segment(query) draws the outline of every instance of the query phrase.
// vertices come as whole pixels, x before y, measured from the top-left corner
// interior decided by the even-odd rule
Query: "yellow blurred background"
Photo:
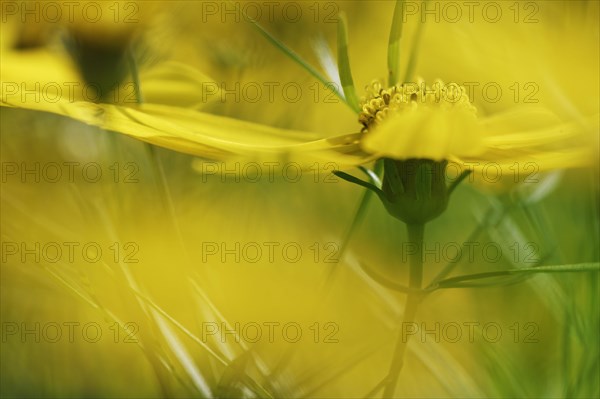
[[[382,286],[361,269],[362,264],[403,284],[407,273],[405,226],[388,216],[378,200],[371,202],[365,219],[341,258],[338,253],[363,190],[334,177],[303,171],[298,178],[276,173],[272,176],[201,174],[197,164],[210,161],[143,144],[133,139],[52,114],[1,107],[1,176],[1,397],[322,397],[367,398],[386,374],[399,330],[405,295]],[[517,284],[434,291],[423,301],[415,321],[423,330],[412,336],[397,390],[398,397],[597,397],[600,392],[598,373],[598,273],[538,275]],[[227,1],[102,2],[97,23],[79,10],[97,10],[90,2],[75,2],[74,20],[53,17],[54,7],[65,13],[69,2],[2,2],[2,57],[45,49],[68,56],[64,37],[72,35],[100,53],[131,40],[139,54],[141,70],[171,60],[197,68],[231,93],[203,107],[210,112],[280,127],[335,135],[358,132],[359,126],[353,113],[308,74],[273,47]],[[565,120],[598,119],[598,1],[478,2],[471,17],[465,2],[408,2],[402,47],[408,49],[421,16],[426,20],[417,66],[419,77],[476,83],[473,101],[482,115],[504,110],[530,96]],[[540,174],[540,185],[514,184],[497,188],[465,183],[456,191],[445,214],[426,227],[425,282],[430,280],[450,262],[456,248],[466,241],[479,243],[472,259],[459,261],[453,274],[457,275],[541,264],[570,264],[598,261],[598,166]],[[358,91],[375,79],[385,78],[387,42],[393,1],[239,3],[248,14],[261,9],[260,24],[314,65],[320,64],[314,48],[327,42],[334,53],[337,13],[344,10],[348,17],[350,58]],[[503,90],[498,101],[490,101],[480,89],[490,83]],[[301,96],[293,102],[282,89],[287,84],[300,88]],[[257,86],[263,90],[256,102],[249,92]],[[235,171],[239,164],[227,163],[219,167]],[[264,88],[275,84],[272,98]],[[422,15],[420,6],[434,11]]]

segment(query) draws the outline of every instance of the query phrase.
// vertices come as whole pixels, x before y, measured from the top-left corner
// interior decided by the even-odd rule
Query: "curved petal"
[[[177,62],[165,62],[141,71],[140,76],[142,94],[144,102],[199,109],[210,103],[221,100],[221,90],[217,83],[193,67]],[[122,93],[118,96],[127,103],[136,103],[133,93],[133,87],[130,83],[121,86]]]
[[[19,85],[26,84],[25,88],[39,91],[50,84],[57,85],[61,85],[66,89],[65,83],[80,82],[80,76],[75,67],[66,54],[43,48],[44,49],[16,51],[6,49],[2,49],[1,53],[2,61],[0,64],[0,78],[2,82],[15,83]],[[2,87],[4,92],[6,83]],[[76,97],[75,100],[81,99],[81,97]]]
[[[296,163],[306,169],[314,167],[315,162],[321,163],[318,167],[323,169],[325,163],[332,163],[338,170],[368,162],[374,158],[360,151],[358,144],[360,135],[353,134],[329,138],[322,138],[312,133],[281,129],[231,118],[205,113],[189,109],[152,104],[144,104],[139,107],[129,108],[112,105],[103,105],[104,113],[101,124],[104,129],[122,133],[153,144],[178,151],[211,159],[224,160],[235,160],[247,162],[277,162],[280,166],[284,163]]]
[[[541,171],[559,168],[594,166],[598,158],[598,137],[599,119],[598,115],[582,121],[572,122],[562,122],[552,113],[542,108],[523,107],[487,119],[483,122],[486,132],[484,139],[486,151],[476,157],[482,166],[490,162],[494,162],[506,168],[512,168],[510,173],[514,173],[514,163],[534,163],[537,169]]]
[[[557,169],[588,167],[598,164],[598,136],[599,120],[598,116],[582,121],[565,123],[560,121],[555,115],[541,108],[524,107],[489,118],[481,123],[487,128],[487,134],[484,139],[486,151],[473,157],[454,157],[450,160],[459,164],[459,168],[467,169],[473,171],[470,180],[475,182],[480,188],[493,193],[503,193],[518,183],[539,185],[541,177],[540,173]]]
[[[85,98],[86,88],[68,57],[44,49],[27,52],[9,52],[9,60],[2,63],[0,106],[20,108],[57,114],[108,130],[123,133],[144,141],[167,148],[211,159],[277,162],[296,162],[304,168],[315,168],[315,162],[319,163],[318,168],[342,169],[368,162],[373,158],[361,151],[358,144],[359,134],[328,138],[305,132],[285,130],[200,112],[195,109],[220,98],[220,91],[216,84],[198,71],[188,66],[174,63],[162,63],[141,73],[140,84],[145,103],[138,106],[131,83],[125,83],[114,95],[117,104],[98,104]]]
[[[363,150],[383,156],[397,159],[416,158],[426,158],[440,161],[448,158],[452,155],[466,156],[475,155],[483,151],[481,128],[473,112],[467,109],[434,107],[423,105],[418,105],[410,109],[388,116],[377,127],[365,134],[362,144]]]

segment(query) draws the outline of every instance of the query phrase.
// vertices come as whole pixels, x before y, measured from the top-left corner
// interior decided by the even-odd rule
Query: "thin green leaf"
[[[473,242],[478,238],[480,234],[488,228],[490,224],[499,223],[505,218],[508,213],[508,208],[503,208],[498,215],[494,206],[490,206],[485,213],[482,220],[478,224],[461,246],[460,252],[458,256],[449,261],[447,265],[434,277],[428,287],[433,287],[440,281],[441,281],[453,271],[459,264],[463,257],[463,254],[466,253],[466,243]]]
[[[400,41],[402,34],[402,30],[404,22],[404,0],[397,0],[395,6],[388,46],[388,61],[389,77],[388,86],[394,86],[399,82],[400,74]]]
[[[339,257],[341,260],[354,233],[364,218],[365,215],[368,208],[368,205],[373,194],[373,191],[369,190],[366,190],[363,195],[361,199],[355,215],[349,228],[343,239],[341,248],[339,253]],[[381,174],[383,167],[383,162],[377,161],[374,168],[373,173],[375,176],[379,176]]]
[[[143,96],[141,92],[140,81],[139,76],[139,72],[133,51],[130,47],[127,53],[127,57],[132,78],[133,82],[134,92],[137,104],[143,104]]]
[[[518,275],[493,277],[481,279],[473,280],[468,280],[463,282],[459,282],[455,283],[450,286],[439,287],[435,287],[429,290],[434,290],[438,288],[480,288],[499,287],[503,287],[515,285],[523,282],[529,279],[535,275],[530,273],[528,274],[522,274]]]
[[[253,25],[269,42],[295,62],[324,85],[324,86],[330,90],[347,105],[354,109],[346,99],[344,95],[334,83],[329,81],[318,71],[293,50],[272,35],[256,21],[248,16],[242,8],[240,11],[246,20],[250,21]],[[236,3],[234,3],[236,7],[240,6]]]
[[[179,363],[193,384],[197,391],[206,397],[212,397],[212,391],[208,379],[204,376],[195,363],[188,349],[183,344],[180,339],[168,324],[164,317],[163,317],[157,313],[154,316],[158,327],[161,332],[165,342],[171,350],[171,352],[174,357]]]
[[[295,395],[295,397],[304,398],[302,399],[308,398],[321,397],[316,395],[317,393],[327,387],[332,385],[332,383],[345,375],[350,371],[372,356],[373,356],[374,351],[370,348],[353,355],[341,362],[341,366],[337,370],[333,367],[329,366],[322,369],[317,369],[312,372],[306,377],[298,381],[298,387],[308,387],[312,381],[318,378],[320,381],[317,385],[308,390],[305,388],[301,388],[302,395]]]
[[[411,46],[411,51],[404,78],[404,82],[409,82],[413,77],[414,72],[418,56],[422,34],[425,23],[422,20],[418,25],[415,32]],[[429,0],[425,0],[422,7],[426,7],[427,1]]]
[[[236,358],[225,368],[217,385],[216,390],[216,397],[223,398],[243,397],[243,391],[240,383],[244,376],[246,376],[248,365],[251,355],[251,351],[246,351]]]
[[[362,166],[358,166],[359,170],[360,170],[370,179],[371,183],[381,189],[382,185],[382,181],[381,180],[376,172],[365,167],[361,165]]]
[[[569,264],[567,265],[560,265],[540,266],[527,268],[513,269],[508,270],[512,273],[528,273],[551,272],[575,272],[596,271],[600,271],[600,262],[590,263]]]
[[[382,190],[370,183],[362,180],[356,177],[341,171],[334,171],[333,173],[338,177],[347,181],[358,185],[367,188],[375,193],[379,196],[385,195]]]
[[[387,374],[378,384],[369,391],[369,393],[362,398],[367,399],[374,398],[376,394],[384,388],[387,382]]]
[[[531,267],[529,268],[509,269],[509,270],[472,274],[454,277],[440,281],[431,288],[435,289],[442,288],[455,288],[463,286],[463,283],[472,281],[497,277],[513,276],[521,274],[544,273],[584,272],[596,271],[600,271],[600,263],[582,263],[580,264],[558,265]]]
[[[420,289],[414,289],[398,283],[387,278],[372,269],[368,266],[361,262],[360,263],[361,269],[372,279],[383,286],[398,292],[409,293],[424,292]]]
[[[172,198],[162,160],[154,145],[148,143],[144,143],[144,147],[148,153],[154,174],[157,180],[157,187],[165,209],[168,213],[174,229],[179,239],[179,242],[183,251],[186,251],[182,244],[184,242],[182,233],[178,223]],[[142,93],[137,62],[132,47],[127,52],[127,58],[133,83],[135,96],[137,104],[141,104],[145,101]]]
[[[153,309],[161,316],[165,319],[171,323],[185,335],[209,353],[216,360],[223,365],[227,366],[229,362],[216,352],[202,340],[199,338],[186,327],[177,320],[171,316],[151,299],[140,292],[132,288],[132,293],[147,304]]]
[[[349,106],[358,114],[360,111],[360,107],[353,80],[348,53],[348,39],[346,18],[343,12],[338,17],[338,29],[337,34],[338,44],[338,67],[340,79],[345,97]]]

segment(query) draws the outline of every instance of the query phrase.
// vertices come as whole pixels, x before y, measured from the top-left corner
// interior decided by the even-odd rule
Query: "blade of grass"
[[[147,152],[157,184],[157,189],[162,202],[164,210],[168,213],[169,219],[176,234],[181,251],[189,258],[184,243],[183,235],[176,214],[173,198],[169,187],[164,165],[161,157],[154,145],[147,143],[142,143]],[[135,97],[138,105],[143,104],[143,95],[140,84],[139,71],[133,49],[131,47],[127,53],[129,66],[133,82]]]
[[[134,54],[132,49],[127,50],[127,58],[129,65],[131,75],[133,82],[134,92],[137,104],[142,104],[144,101],[141,91],[140,86],[139,71],[137,65]]]
[[[372,184],[374,184],[377,188],[381,189],[382,187],[382,182],[377,173],[376,172],[361,165],[361,166],[357,167],[370,179]]]
[[[363,271],[371,278],[383,286],[384,286],[395,291],[406,293],[415,292],[421,292],[421,289],[412,289],[404,285],[395,282],[383,276],[376,272],[368,266],[361,262],[360,261],[360,265]]]
[[[388,86],[393,86],[399,83],[400,75],[400,42],[402,34],[402,30],[404,23],[404,0],[397,0],[395,5],[391,29],[390,32],[388,48],[388,65],[389,75]]]
[[[536,396],[527,390],[527,379],[522,377],[525,371],[520,367],[520,363],[508,352],[506,345],[480,345],[480,352],[483,359],[481,362],[481,367],[486,370],[486,374],[493,377],[490,382],[492,383],[488,390],[488,397],[520,397],[522,398]],[[478,334],[482,333],[481,327],[477,326],[475,330]],[[502,364],[502,368],[497,366]]]
[[[333,92],[340,100],[354,110],[347,100],[344,95],[332,82],[328,82],[324,76],[298,54],[282,42],[269,33],[263,26],[253,19],[248,16],[242,9],[239,9],[239,4],[233,3],[240,11],[246,20],[247,20],[273,45],[315,78],[319,81],[327,88]]]
[[[346,17],[344,13],[340,13],[338,17],[338,29],[337,34],[338,44],[338,68],[341,82],[345,97],[349,106],[358,114],[360,111],[360,107],[353,80],[348,53],[348,38]]]
[[[168,394],[169,392],[165,379],[167,374],[160,371],[164,368],[158,365],[164,366],[171,376],[174,376],[181,384],[192,392],[191,387],[188,386],[186,382],[173,368],[173,367],[158,346],[152,343],[146,345],[141,341],[137,339],[134,341],[148,359],[153,367],[160,385],[163,393]],[[116,323],[124,334],[130,333],[125,326],[127,324],[99,302],[97,298],[90,298],[80,290],[72,283],[68,281],[62,276],[48,267],[43,268],[54,278],[70,290],[78,297],[93,308],[103,313],[106,318]]]
[[[362,180],[356,177],[341,171],[333,171],[334,175],[351,183],[353,183],[368,189],[380,196],[385,195],[381,189],[370,183]]]
[[[163,317],[157,313],[155,319],[164,339],[171,349],[173,354],[187,374],[190,379],[199,393],[201,393],[206,397],[212,396],[212,392],[209,384],[207,380],[201,373],[188,351],[177,336],[169,326]]]
[[[147,316],[143,326],[138,327],[150,330],[156,339],[151,342],[155,350],[147,352],[152,356],[159,356],[166,347],[175,350],[160,324],[161,320],[156,316],[160,315],[164,318],[173,321],[174,319],[163,310],[149,297],[141,293],[144,289],[138,282],[128,264],[119,258],[118,266],[113,269],[116,273],[112,277],[116,287],[120,290],[121,294],[129,299],[129,305],[138,309]],[[183,381],[183,386],[187,387],[194,386],[193,392],[197,392],[198,386],[184,365],[188,381],[184,381],[183,376],[175,368],[165,353],[161,360],[162,368],[161,369],[154,358],[150,360],[162,379],[161,384],[166,393],[172,396],[169,392],[171,390],[168,380],[169,376],[162,376],[164,368],[179,381]],[[93,201],[89,204],[93,207],[93,214],[101,216],[101,225],[112,242],[120,242],[119,235],[106,207],[101,201]],[[178,353],[172,352],[178,361],[182,361]],[[102,264],[110,268],[104,261]],[[216,355],[209,350],[210,355]],[[158,343],[160,337],[163,342]],[[181,328],[179,324],[174,325]],[[181,329],[185,333],[188,331]]]
[[[198,310],[204,315],[206,320],[219,320],[224,324],[227,331],[235,331],[235,329],[213,302],[208,295],[196,281],[190,278],[190,283],[198,295]],[[243,374],[236,374],[239,378],[235,381],[241,381],[250,389],[255,393],[260,393],[259,397],[272,397],[267,388],[263,387],[248,375]],[[243,351],[237,358],[248,355],[253,358],[264,380],[268,377],[261,371],[258,363],[263,361],[255,355],[245,342],[241,338],[237,331],[235,334],[235,341],[242,347]],[[215,340],[221,351],[228,359],[236,359],[234,351],[229,342],[221,340]],[[236,367],[236,360],[233,360],[226,368],[224,373],[228,373],[230,367]],[[199,303],[201,299],[204,303]],[[213,313],[211,317],[209,311]]]
[[[437,382],[448,392],[447,397],[462,397],[481,398],[485,397],[483,388],[477,384],[476,375],[465,365],[464,361],[451,352],[441,343],[429,341],[410,346],[409,349],[422,365],[428,369],[431,375],[437,376]],[[447,370],[452,370],[451,374],[447,374]]]
[[[404,82],[409,82],[413,77],[414,71],[416,66],[423,30],[425,23],[421,20],[418,25],[415,32],[411,46],[411,51],[404,78]],[[426,7],[428,0],[425,0],[422,5],[422,7]]]
[[[211,355],[213,356],[213,358],[226,367],[228,365],[228,361],[226,360],[203,341],[182,324],[171,316],[151,299],[146,296],[140,292],[135,290],[131,291],[140,299],[146,303],[157,312],[157,314],[161,316],[165,319],[170,322],[185,335],[201,347]]]
[[[494,212],[494,208],[490,207],[487,211],[482,221],[478,223],[475,228],[461,246],[460,255],[450,260],[442,270],[434,277],[428,287],[434,286],[438,281],[440,281],[450,274],[453,270],[460,262],[463,257],[463,253],[465,252],[465,248],[467,243],[474,242],[481,233],[486,229],[488,224],[491,217]]]
[[[79,200],[78,204],[83,213],[83,218],[91,224],[97,223],[90,215],[99,216],[105,230],[112,238],[112,242],[120,242],[114,230],[114,226],[107,212],[107,206],[102,197],[91,200],[82,195],[78,186],[72,184],[68,186],[73,190]],[[170,396],[169,379],[173,376],[185,386],[185,384],[177,373],[173,373],[169,363],[158,345],[150,341],[147,345],[138,344],[147,357],[157,377],[161,391],[165,395]],[[80,289],[76,287],[74,282],[70,282],[63,276],[46,267],[46,269],[53,277],[70,289],[79,297],[99,311],[103,312],[105,316],[119,323],[123,330],[123,323],[114,314],[104,307],[98,299],[90,292],[85,293]],[[109,272],[109,276],[115,281],[118,288],[125,295],[129,294],[128,285],[123,282],[127,281],[130,285],[136,283],[131,278],[122,262],[119,262],[119,268],[113,269],[102,261],[102,266]],[[60,228],[54,232],[49,228],[48,233],[63,234],[67,237],[72,237],[74,233]],[[31,220],[37,223],[43,223],[38,216],[34,217],[26,213]],[[6,202],[6,194],[3,192],[3,202]],[[52,223],[43,228],[55,227]],[[140,330],[150,330],[141,326]],[[116,276],[115,271],[122,273]],[[63,271],[69,268],[63,266]],[[129,302],[133,308],[134,303]]]
[[[406,224],[406,228],[408,233],[408,242],[414,245],[417,250],[413,253],[409,254],[408,265],[408,272],[409,288],[416,290],[409,293],[404,307],[404,311],[402,317],[402,325],[414,322],[419,305],[422,299],[420,291],[422,287],[423,273],[423,256],[425,224]],[[387,376],[387,381],[383,393],[384,398],[393,396],[396,391],[400,375],[405,363],[405,356],[408,345],[408,339],[402,334],[398,334],[393,352],[393,355]]]
[[[249,376],[246,370],[248,369],[253,358],[253,349],[244,352],[231,362],[223,372],[216,389],[218,394],[216,397],[228,398],[229,397],[240,397],[243,392],[244,387],[249,390],[260,398],[273,398],[274,396],[266,389]]]
[[[365,191],[359,203],[357,210],[349,228],[344,237],[341,248],[339,253],[339,257],[341,260],[345,252],[351,239],[359,225],[360,225],[366,214],[367,208],[368,210],[368,205],[372,197],[373,193],[371,190],[365,190]],[[373,172],[376,176],[380,176],[383,168],[383,164],[381,161],[377,161],[374,168]]]
[[[349,372],[355,367],[373,355],[373,351],[369,348],[368,350],[364,350],[348,358],[346,361],[342,362],[342,366],[335,370],[336,369],[319,370],[312,373],[308,376],[298,382],[298,386],[302,387],[310,384],[308,383],[316,377],[323,378],[324,371],[328,374],[321,382],[307,391],[303,392],[302,395],[297,395],[297,397],[304,398],[313,398],[318,392]]]
[[[595,272],[600,271],[600,263],[581,263],[578,264],[542,266],[527,268],[509,269],[509,270],[472,274],[454,277],[440,281],[431,288],[439,289],[440,288],[455,288],[460,286],[460,283],[465,282],[495,277],[512,276],[519,274],[544,273],[586,272]]]
[[[325,73],[327,78],[332,82],[342,88],[342,84],[340,80],[340,75],[336,60],[323,34],[318,34],[314,41],[312,43],[313,48],[317,56],[320,65],[322,69]]]

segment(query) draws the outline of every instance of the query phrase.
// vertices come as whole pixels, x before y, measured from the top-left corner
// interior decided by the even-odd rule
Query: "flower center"
[[[382,122],[390,113],[404,112],[422,107],[438,108],[448,110],[455,108],[467,110],[475,114],[477,109],[470,103],[465,87],[454,83],[444,84],[442,80],[437,80],[431,85],[427,85],[423,80],[400,84],[384,89],[380,81],[375,81],[367,87],[367,96],[361,99],[361,111],[359,115],[359,121],[363,126],[362,132],[366,132]]]

